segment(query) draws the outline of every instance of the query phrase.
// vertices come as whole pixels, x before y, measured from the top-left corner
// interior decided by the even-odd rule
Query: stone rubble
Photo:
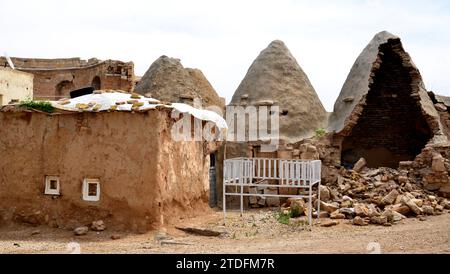
[[[357,173],[353,167],[351,171],[344,168],[337,169],[337,177],[335,181],[320,186],[320,218],[329,218],[333,221],[341,219],[349,219],[353,225],[362,226],[371,224],[389,226],[406,218],[415,217],[421,220],[426,220],[425,216],[444,214],[450,207],[450,201],[425,188],[421,184],[416,182],[414,177],[406,171],[400,168],[399,170],[383,167],[375,169],[366,167],[361,163]],[[282,204],[282,208],[288,209],[294,204],[306,209],[307,200],[290,198],[286,203]],[[442,160],[437,156],[433,156],[434,170],[438,171],[442,170]],[[316,195],[313,195],[313,216],[317,216],[317,204]],[[333,226],[328,219],[322,226]],[[400,167],[409,164],[401,162]],[[308,214],[305,209],[303,215]],[[366,162],[361,160],[358,162]]]

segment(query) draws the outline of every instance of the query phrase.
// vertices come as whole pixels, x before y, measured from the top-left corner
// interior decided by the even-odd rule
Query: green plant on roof
[[[50,102],[46,101],[35,101],[27,99],[28,100],[22,101],[20,102],[20,106],[28,109],[32,109],[39,110],[45,112],[50,113],[54,111],[54,107],[52,106]]]
[[[315,136],[318,137],[319,137],[319,138],[324,136],[326,132],[325,129],[321,128],[317,129],[315,131]]]

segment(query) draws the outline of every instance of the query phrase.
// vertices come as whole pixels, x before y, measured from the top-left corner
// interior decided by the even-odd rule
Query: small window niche
[[[83,195],[83,200],[88,201],[99,201],[100,197],[100,181],[97,179],[91,179],[85,178],[83,182],[83,191],[82,189]]]
[[[46,176],[45,179],[45,192],[43,192],[47,195],[60,195],[60,184],[59,177],[55,176]]]

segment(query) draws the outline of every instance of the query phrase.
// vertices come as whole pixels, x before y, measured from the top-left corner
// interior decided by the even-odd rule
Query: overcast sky
[[[298,1],[280,0],[276,1],[192,0],[187,1],[81,0],[76,1],[48,0],[31,1],[17,0],[0,0],[0,54],[7,52],[9,56],[45,58],[79,57],[84,58],[116,59],[135,62],[135,75],[143,75],[152,62],[162,55],[180,58],[184,67],[200,68],[220,95],[226,97],[228,102],[254,59],[272,40],[279,39],[284,41],[308,76],[327,110],[331,111],[352,64],[362,50],[377,32],[386,30],[401,37],[405,48],[410,54],[420,70],[428,89],[450,97],[450,1],[395,1],[373,0],[333,1]]]

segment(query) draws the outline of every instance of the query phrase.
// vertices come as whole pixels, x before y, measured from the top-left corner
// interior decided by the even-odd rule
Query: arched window
[[[57,84],[55,88],[56,91],[55,92],[56,99],[57,99],[69,96],[69,94],[73,89],[74,91],[75,87],[72,81],[64,80]]]

